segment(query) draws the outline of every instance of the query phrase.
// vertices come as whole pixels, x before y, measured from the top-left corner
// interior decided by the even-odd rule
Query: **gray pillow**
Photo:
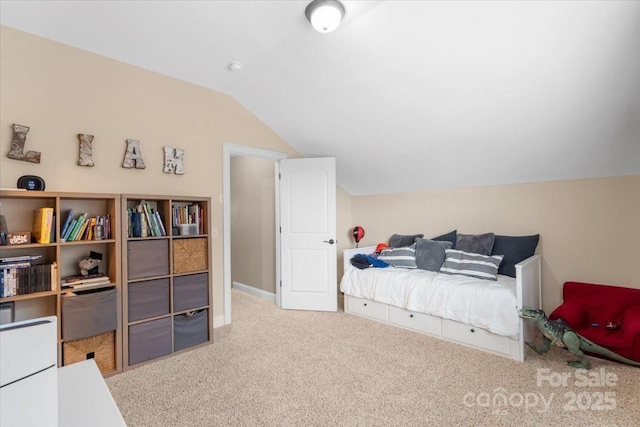
[[[488,233],[475,235],[458,233],[455,249],[465,252],[491,256],[495,238],[495,233]]]
[[[430,240],[442,241],[446,241],[451,242],[452,246],[451,249],[455,249],[456,247],[457,234],[457,230],[454,230],[450,232],[436,237],[434,237]]]
[[[421,238],[425,236],[422,234],[409,235],[405,235],[393,234],[389,240],[389,246],[393,248],[406,247],[414,244],[416,238]]]
[[[415,253],[415,244],[410,246],[397,248],[389,248],[383,249],[378,257],[378,259],[388,263],[391,267],[405,268],[409,268],[413,269],[417,268]]]
[[[504,255],[504,258],[499,267],[498,273],[512,277],[516,277],[515,265],[524,260],[534,255],[539,239],[539,234],[528,236],[504,236],[496,235],[492,252],[492,254]]]
[[[417,268],[420,269],[438,272],[445,259],[445,250],[452,248],[452,242],[448,241],[438,241],[420,238],[415,239],[416,245],[416,249],[415,251]]]
[[[446,257],[445,261],[442,265],[440,272],[447,274],[457,274],[487,280],[497,280],[498,268],[503,258],[503,255],[495,255],[487,256],[474,253],[468,253],[458,250],[451,250],[446,250]]]

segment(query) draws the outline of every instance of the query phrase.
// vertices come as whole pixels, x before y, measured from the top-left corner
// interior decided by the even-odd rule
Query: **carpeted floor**
[[[578,371],[565,365],[570,353],[556,348],[543,357],[529,351],[527,361],[521,363],[419,334],[344,314],[280,310],[268,301],[233,290],[233,325],[215,329],[213,344],[136,368],[106,380],[128,426],[135,426],[513,426],[640,426],[640,369],[593,358],[591,371]]]

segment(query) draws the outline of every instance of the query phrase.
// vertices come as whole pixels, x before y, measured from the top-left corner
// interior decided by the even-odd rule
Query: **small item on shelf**
[[[102,261],[103,257],[101,253],[93,252],[95,251],[91,251],[88,257],[83,259],[79,262],[79,266],[81,274],[85,276],[96,274],[99,272],[99,265]]]
[[[7,234],[7,245],[16,245],[29,244],[31,240],[30,237],[32,232],[26,231],[16,232]]]

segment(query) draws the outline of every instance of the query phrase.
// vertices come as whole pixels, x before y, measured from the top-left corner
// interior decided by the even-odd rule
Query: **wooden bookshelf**
[[[208,343],[212,340],[212,270],[209,216],[211,203],[209,198],[199,197],[180,197],[149,195],[122,195],[122,244],[123,324],[123,356],[125,369],[181,351]],[[134,212],[144,211],[143,204],[149,208],[143,215],[148,225],[134,224],[138,219]],[[188,216],[196,210],[200,212],[199,220]],[[148,224],[154,214],[161,224]],[[145,235],[140,235],[143,229],[147,230]],[[176,218],[183,219],[174,224]]]
[[[58,279],[51,278],[48,289],[43,291],[0,297],[0,303],[14,303],[16,321],[52,315],[58,316],[58,362],[60,366],[94,357],[104,375],[122,371],[121,285],[120,202],[120,194],[104,194],[38,191],[0,190],[0,214],[5,217],[8,231],[28,231],[33,234],[33,211],[43,207],[53,208],[55,218],[51,224],[53,241],[49,243],[31,243],[20,245],[0,245],[0,258],[18,257],[27,255],[40,256],[33,264],[57,264]],[[72,307],[82,300],[87,301],[98,298],[87,296],[103,289],[72,292],[62,287],[59,279],[80,273],[78,262],[89,255],[91,251],[102,254],[102,260],[97,268],[111,281],[103,288],[111,292],[108,307],[90,305],[80,311]],[[91,217],[108,217],[110,221],[110,233],[103,239],[82,239],[70,242],[62,241],[61,230],[65,214],[70,209],[84,213]],[[105,333],[109,335],[108,344],[92,352],[90,340]],[[109,320],[109,326],[105,326],[102,318],[97,319],[88,314],[98,308]],[[109,359],[105,364],[97,354]],[[102,329],[113,326],[108,332]],[[93,335],[94,328],[100,332]],[[82,323],[82,327],[78,329],[78,323]]]

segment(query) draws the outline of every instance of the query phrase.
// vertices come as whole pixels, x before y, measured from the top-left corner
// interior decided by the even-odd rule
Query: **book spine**
[[[34,211],[33,230],[33,234],[36,240],[36,242],[44,244],[50,243],[50,239],[52,223],[53,212],[53,208],[43,207],[35,210]]]
[[[60,235],[61,236],[61,240],[65,240],[63,238],[65,235],[73,219],[73,214],[75,213],[73,209],[69,209],[63,224]]]
[[[76,223],[69,236],[67,240],[68,241],[73,241],[75,240],[80,228],[81,228],[87,215],[87,213],[82,213],[77,219]]]

